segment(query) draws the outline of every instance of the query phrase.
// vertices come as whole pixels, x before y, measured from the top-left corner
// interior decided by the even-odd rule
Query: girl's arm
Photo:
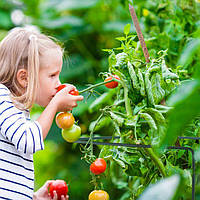
[[[54,105],[52,101],[51,101],[45,109],[37,120],[39,123],[42,129],[43,140],[44,139],[45,139],[50,129],[55,115],[57,111],[57,109],[55,105]]]
[[[37,121],[32,121],[26,118],[24,114],[21,110],[17,109],[9,98],[9,92],[4,90],[0,94],[1,98],[0,99],[0,132],[4,137],[7,140],[14,145],[16,149],[23,152],[23,153],[32,154],[40,150],[44,149],[44,145],[43,140],[47,135],[50,128],[52,124],[53,119],[56,113],[56,112],[63,111],[72,110],[73,107],[77,106],[76,102],[84,98],[81,96],[76,96],[70,95],[68,90],[63,89],[63,91],[58,92],[45,109]]]

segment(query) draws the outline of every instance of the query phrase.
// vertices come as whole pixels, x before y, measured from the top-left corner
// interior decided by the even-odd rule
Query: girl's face
[[[57,49],[50,49],[46,51],[45,51],[40,60],[39,82],[39,87],[37,91],[36,103],[41,106],[46,107],[49,103],[55,94],[56,94],[57,88],[61,83],[59,79],[59,75],[62,69],[62,54],[61,50]]]

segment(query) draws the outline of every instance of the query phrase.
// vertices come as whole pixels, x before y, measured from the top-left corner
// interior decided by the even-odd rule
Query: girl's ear
[[[19,69],[17,73],[17,80],[20,85],[22,88],[26,88],[28,84],[28,74],[26,69]]]

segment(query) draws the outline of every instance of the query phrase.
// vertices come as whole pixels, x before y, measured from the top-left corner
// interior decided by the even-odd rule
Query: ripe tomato
[[[52,182],[49,187],[49,192],[51,196],[52,199],[54,196],[53,191],[55,190],[57,194],[58,198],[58,200],[61,200],[61,196],[63,195],[66,196],[68,192],[68,187],[65,181],[63,180],[56,180]]]
[[[96,190],[92,191],[89,195],[89,200],[109,200],[109,196],[107,192],[102,190]]]
[[[72,90],[69,92],[69,94],[77,96],[79,95],[79,91],[76,89]],[[57,91],[56,93],[60,91],[61,90],[66,87],[66,84],[62,84],[58,86]]]
[[[105,160],[101,158],[97,158],[90,166],[90,170],[93,174],[97,175],[103,173],[106,169],[106,161]]]
[[[65,129],[69,128],[73,126],[75,120],[72,114],[72,113],[65,112],[61,112],[57,114],[56,117],[56,123],[59,128]]]
[[[69,94],[77,96],[79,95],[79,91],[76,89],[72,90],[69,92]]]
[[[62,137],[68,142],[73,142],[79,139],[79,138],[81,134],[81,128],[78,126],[74,124],[71,128],[66,129],[62,129]]]
[[[57,91],[58,92],[67,86],[64,84],[62,84],[58,86]]]
[[[118,86],[118,82],[117,81],[114,81],[107,83],[104,85],[108,88],[113,89],[111,88],[116,88]],[[105,79],[104,82],[111,80],[113,79],[111,78],[114,78],[120,80],[120,79],[117,75],[113,75],[113,77],[111,76]]]

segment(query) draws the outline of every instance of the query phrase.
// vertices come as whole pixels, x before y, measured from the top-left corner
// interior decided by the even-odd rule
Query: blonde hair
[[[11,92],[11,98],[18,108],[27,109],[31,108],[36,98],[36,91],[38,87],[39,77],[40,58],[47,49],[53,48],[57,48],[62,50],[61,46],[59,45],[49,37],[43,34],[36,32],[28,30],[25,28],[13,28],[8,34],[0,43],[0,83],[4,84]],[[17,73],[19,69],[26,69],[28,74],[28,82],[27,87],[24,92],[22,87],[20,85],[17,80]],[[24,106],[18,106],[22,104]]]

